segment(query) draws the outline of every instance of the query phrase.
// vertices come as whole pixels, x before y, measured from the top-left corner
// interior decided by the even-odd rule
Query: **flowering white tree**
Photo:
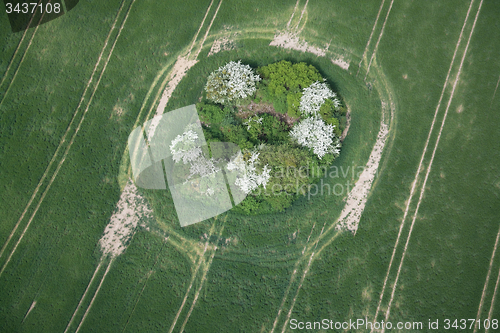
[[[306,115],[317,115],[321,107],[327,98],[331,98],[336,109],[340,106],[340,101],[336,97],[338,96],[328,87],[327,83],[316,81],[306,88],[304,88],[302,96],[300,100],[299,110]]]
[[[258,164],[258,159],[259,153],[253,151],[248,161],[245,161],[241,152],[238,152],[231,160],[227,165],[227,169],[230,171],[238,171],[238,175],[235,184],[246,194],[248,194],[261,185],[265,188],[270,178],[270,169],[268,169],[268,165],[264,166],[261,173],[257,173],[256,164]]]
[[[189,128],[182,134],[177,136],[171,141],[170,150],[173,156],[173,160],[177,163],[181,161],[185,164],[190,164],[190,174],[186,181],[195,175],[199,175],[201,177],[206,177],[220,171],[220,168],[215,166],[216,161],[212,158],[208,159],[205,157],[201,148],[201,143],[198,139],[198,134]]]
[[[290,132],[290,135],[301,145],[313,150],[313,153],[317,155],[320,160],[326,153],[333,153],[334,155],[338,155],[340,151],[340,144],[338,138],[335,137],[333,125],[327,124],[318,116],[306,118],[294,126]]]
[[[241,64],[241,60],[237,62],[231,61],[224,66],[211,73],[208,78],[205,90],[207,94],[207,98],[217,103],[223,104],[238,99],[245,98],[255,93],[256,89],[255,83],[261,80],[260,76],[254,73],[250,66]]]

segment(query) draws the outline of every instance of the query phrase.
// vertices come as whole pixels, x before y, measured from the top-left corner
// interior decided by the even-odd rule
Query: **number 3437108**
[[[23,13],[23,14],[39,12],[40,13],[60,13],[61,9],[61,3],[53,3],[53,4],[49,2],[45,4],[40,3],[20,3],[14,4],[10,3],[6,3],[6,11],[8,14],[13,13]]]

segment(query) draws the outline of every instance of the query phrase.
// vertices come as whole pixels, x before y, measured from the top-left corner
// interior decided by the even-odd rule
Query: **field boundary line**
[[[488,285],[495,256],[500,236],[500,227],[499,230],[497,234],[494,246],[490,260],[489,267],[483,289],[477,315],[476,317],[476,321],[480,319],[481,314]],[[496,293],[498,282],[498,278],[495,287],[495,293]],[[477,331],[476,325],[475,325],[473,333]],[[493,304],[494,297],[492,298],[492,302]],[[490,309],[491,311],[491,306]]]
[[[98,265],[93,274],[90,281],[75,310],[65,330],[64,329],[64,333],[66,333],[70,327],[72,323],[86,296],[90,288],[90,287],[98,272],[99,271],[102,264],[102,260],[101,260]]]
[[[376,322],[385,291],[385,290],[392,266],[404,225],[415,190],[419,174],[421,173],[424,158],[427,152],[428,147],[438,114],[451,73],[452,68],[454,64],[456,56],[463,34],[474,0],[472,0],[459,36],[450,65],[443,87],[435,112],[421,158],[415,176],[410,192],[410,196],[409,196],[401,223],[396,241],[385,278],[374,318]]]
[[[394,0],[391,1],[391,2],[387,13],[378,38],[373,52],[368,65],[366,74],[365,75],[365,81],[367,77],[368,76],[371,65],[376,53],[377,53],[378,47],[381,39],[383,35],[388,18],[393,6]]]
[[[362,56],[361,59],[361,60],[358,66],[358,70],[356,76],[358,75],[362,64],[363,60],[365,60],[367,52],[373,36],[375,30],[378,23],[379,18],[384,4],[385,4],[385,0],[382,0],[376,19],[371,32],[367,43]]]
[[[460,64],[452,89],[451,94],[446,107],[443,119],[433,151],[431,157],[420,193],[419,200],[415,211],[413,216],[412,221],[409,232],[400,263],[394,284],[385,319],[386,317],[386,322],[390,314],[390,311],[396,288],[400,273],[404,260],[406,252],[419,209],[425,190],[425,188],[432,166],[435,155],[445,123],[450,106],[454,96],[455,90],[459,80],[463,65],[469,46],[477,21],[483,2],[483,0],[481,0],[476,14],[462,58]],[[477,325],[476,321],[475,328]],[[475,1],[473,0],[471,4]]]
[[[111,259],[101,280],[95,292],[93,297],[82,318],[75,332],[76,333],[78,333],[88,314],[92,306],[94,301],[97,296],[104,281],[107,275],[114,260],[114,259],[115,258]]]
[[[54,154],[45,171],[22,214],[8,238],[0,251],[0,258],[1,258],[5,249],[8,245],[10,241],[20,224],[32,203],[38,192],[41,186],[48,174],[50,169],[56,158],[58,154],[60,149],[64,143],[78,112],[79,109],[85,97],[87,90],[93,79],[93,77],[101,60],[103,54],[107,46],[107,44],[123,7],[125,0],[123,0],[122,5],[119,10],[116,16],[115,21],[113,25],[108,34],[107,38],[96,63],[88,83],[83,93],[79,103],[73,115],[73,117]]]
[[[193,39],[193,42],[192,42],[190,47],[188,51],[187,57],[189,57],[190,54],[198,36],[203,26],[207,16],[210,10],[214,0],[211,0],[211,2],[207,10],[199,28]]]
[[[183,332],[185,327],[194,308],[202,288],[206,279],[206,276],[211,266],[214,257],[217,250],[217,245],[216,245],[215,245],[211,256],[208,262],[203,269],[202,279],[201,277],[200,285],[195,294],[193,302],[183,323],[179,332],[181,333]],[[217,244],[218,244],[219,241],[222,233],[224,229],[224,225],[223,225],[220,230],[218,235]],[[227,220],[227,216],[226,214],[226,218]]]
[[[20,48],[29,29],[25,29],[25,30],[20,41],[19,42],[17,47],[12,57],[0,83],[0,88],[4,82],[9,71]],[[29,27],[38,10],[38,6],[39,6],[42,0],[39,0],[35,11],[31,17],[29,22],[28,23],[27,27],[28,27]],[[24,54],[26,53],[28,49],[26,49],[24,53],[22,58],[24,58]],[[21,64],[20,62],[19,67]]]
[[[208,247],[210,237],[212,234],[213,230],[215,226],[215,221],[211,228],[209,236],[206,241],[203,253],[199,256],[198,264],[194,271],[191,279],[190,284],[185,294],[185,296],[170,328],[169,333],[173,333],[172,332],[175,327],[177,321],[183,309],[189,295],[189,293],[192,287],[195,280],[200,267],[203,261],[203,258],[205,254]]]
[[[488,315],[488,319],[490,322],[491,324],[492,312],[493,314],[494,305],[498,289],[498,287],[500,280],[500,269],[499,271],[496,282],[490,306],[490,309]],[[489,328],[485,330],[485,333],[488,333],[489,329]]]
[[[66,157],[69,152],[83,122],[91,104],[96,91],[104,74],[105,70],[113,52],[115,46],[118,40],[125,23],[127,19],[133,4],[134,4],[135,0],[132,0],[125,17],[123,21],[118,34],[113,44],[100,75],[88,102],[87,106],[82,115],[82,117],[68,145],[64,154],[48,184],[41,197],[36,207],[20,237],[10,254],[6,262],[0,271],[0,276],[1,276],[24,236],[35,216],[39,208],[45,197],[64,162]]]
[[[0,101],[0,108],[11,87],[13,82],[14,82],[18,72],[21,67],[22,64],[29,49],[38,29],[41,24],[42,21],[45,14],[45,12],[42,12],[42,14],[38,22],[37,26],[36,26],[25,51],[24,52],[19,64],[14,73],[14,75],[3,95],[1,100]],[[31,20],[30,18],[30,23],[28,24],[31,24]],[[29,30],[30,29],[26,29],[25,31]],[[48,1],[49,4],[51,0]],[[5,76],[8,73],[6,72]],[[40,4],[40,0],[38,4]],[[38,10],[38,6],[37,4],[37,8]],[[33,15],[32,18],[34,17]],[[24,34],[23,37],[24,39]]]
[[[275,329],[283,308],[286,301],[288,297],[289,292],[291,288],[292,283],[294,282],[298,267],[299,264],[302,260],[310,238],[315,227],[316,222],[314,222],[313,226],[307,239],[302,252],[301,255],[295,264],[293,272],[286,290],[282,300],[282,302],[279,309],[271,330],[270,333],[273,333]]]

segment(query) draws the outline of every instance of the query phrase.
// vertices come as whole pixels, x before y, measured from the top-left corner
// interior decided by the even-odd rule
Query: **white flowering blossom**
[[[242,123],[245,125],[247,125],[247,130],[250,130],[252,121],[256,123],[262,124],[262,122],[263,118],[261,117],[254,116],[247,119],[247,120]]]
[[[321,83],[318,80],[306,88],[304,88],[302,96],[300,100],[299,110],[306,115],[317,115],[321,107],[327,98],[331,98],[336,109],[340,106],[340,101],[336,98],[337,96],[328,86],[325,82]]]
[[[249,160],[245,161],[241,152],[238,152],[231,160],[227,165],[227,169],[230,171],[238,171],[239,173],[235,182],[235,186],[236,185],[246,194],[248,194],[261,185],[265,188],[270,178],[270,169],[268,169],[268,165],[264,165],[262,172],[258,175],[255,164],[258,164],[258,159],[259,153],[253,151]]]
[[[218,69],[209,75],[205,89],[207,94],[207,98],[217,103],[223,104],[238,99],[245,98],[255,93],[256,89],[255,83],[261,80],[260,76],[254,73],[250,66],[241,64],[241,61],[236,62],[232,61],[223,66]]]
[[[182,134],[177,136],[172,140],[169,148],[175,162],[182,160],[184,164],[186,164],[195,160],[202,154],[201,148],[199,147],[198,134],[191,130],[187,130]]]
[[[216,164],[217,161],[212,158],[209,159],[205,157],[201,148],[201,143],[198,139],[198,134],[188,128],[184,133],[175,137],[171,142],[170,147],[170,151],[173,155],[173,159],[176,163],[183,162],[183,164],[190,164],[190,173],[185,181],[188,182],[193,176],[198,175],[202,178],[212,175],[220,171]],[[213,189],[209,188],[204,194],[210,196],[214,193]]]
[[[338,138],[335,137],[334,130],[334,126],[330,124],[326,124],[320,117],[308,117],[303,120],[294,126],[290,132],[290,135],[301,145],[313,150],[313,153],[317,155],[321,159],[326,153],[333,153],[334,155],[338,155],[340,151],[340,144]]]

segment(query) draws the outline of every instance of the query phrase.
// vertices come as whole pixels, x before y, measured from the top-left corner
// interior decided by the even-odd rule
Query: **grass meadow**
[[[500,319],[500,307],[495,293],[500,267],[499,253],[492,252],[499,232],[500,203],[499,97],[499,4],[491,1],[402,2],[398,1],[248,1],[104,1],[83,0],[66,15],[28,31],[12,34],[6,14],[0,22],[0,242],[0,332],[64,332],[81,301],[68,332],[289,332],[288,320],[319,321],[325,318],[340,322],[365,318],[381,322],[390,306],[389,321],[420,321],[437,320],[470,318],[479,319]],[[178,55],[185,55],[193,40],[198,63],[189,70],[168,101],[166,111],[198,102],[208,74],[230,60],[239,59],[255,67],[283,59],[312,63],[347,102],[353,117],[341,156],[333,163],[338,169],[366,165],[379,129],[383,104],[394,108],[387,144],[356,235],[334,230],[347,195],[317,195],[299,200],[283,213],[248,217],[230,212],[181,229],[168,191],[141,190],[154,211],[155,219],[137,230],[123,255],[102,261],[98,242],[119,200],[128,167],[127,139],[130,132],[152,116]],[[291,16],[291,30],[296,24],[300,38],[315,46],[328,49],[326,57],[268,46],[277,31],[284,31]],[[212,43],[221,36],[232,36],[234,49],[207,57]],[[358,178],[350,173],[344,177],[323,179],[332,187]],[[347,71],[331,63],[333,55],[340,55],[351,64]],[[97,267],[111,263],[108,274],[101,268],[89,286]],[[81,298],[88,286],[88,296]]]

